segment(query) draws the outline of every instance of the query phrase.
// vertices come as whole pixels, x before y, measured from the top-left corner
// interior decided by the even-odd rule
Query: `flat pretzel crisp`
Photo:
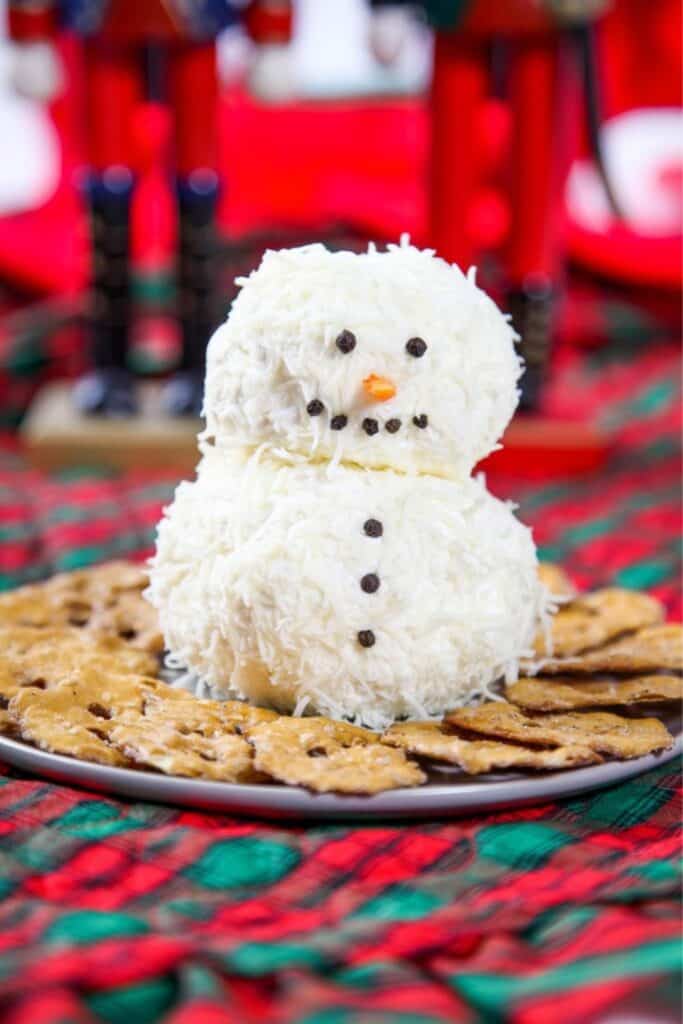
[[[578,654],[603,645],[617,636],[656,624],[663,619],[664,612],[662,604],[648,595],[618,588],[609,588],[580,596],[559,610],[551,620],[550,629],[550,647],[543,632],[539,633],[534,644],[536,658],[552,657],[562,658]]]
[[[371,794],[395,788],[420,785],[427,779],[418,766],[408,760],[403,752],[380,743],[376,735],[366,730],[320,717],[302,718],[281,717],[275,721],[255,726],[246,733],[254,749],[254,764],[257,769],[286,784],[303,786],[317,792],[335,792],[349,794]]]
[[[68,680],[49,687],[24,686],[9,701],[7,713],[22,737],[45,749],[87,760],[122,766],[132,763],[176,775],[210,778],[230,782],[259,781],[253,769],[251,747],[238,733],[239,727],[276,717],[273,713],[254,708],[243,709],[239,702],[200,701],[183,691],[172,689],[157,680],[133,676],[100,676],[94,669],[80,668]]]
[[[157,659],[146,652],[131,648],[117,637],[99,636],[73,627],[53,628],[9,626],[0,628],[0,732],[14,732],[15,725],[7,710],[10,700],[21,688],[29,687],[45,689],[58,685],[85,671],[93,673],[93,689],[99,688],[102,680],[119,675],[147,675],[158,667]]]
[[[629,759],[669,748],[673,741],[665,726],[655,718],[629,719],[605,712],[569,712],[553,714],[531,715],[506,702],[493,701],[476,707],[462,708],[451,712],[444,718],[448,724],[477,734],[541,746],[570,746],[575,744],[620,759]]]
[[[683,700],[683,677],[668,675],[642,675],[634,678],[620,679],[602,679],[578,680],[572,677],[534,678],[523,678],[505,688],[505,696],[510,702],[530,710],[541,711],[570,710],[579,708],[627,706],[638,704],[677,701]]]
[[[13,668],[35,670],[42,668],[53,673],[64,672],[90,662],[98,664],[103,673],[112,672],[134,673],[144,675],[154,675],[159,667],[158,659],[147,652],[132,647],[116,636],[97,634],[70,626],[56,627],[0,626],[0,662]]]
[[[541,663],[541,671],[546,675],[568,674],[573,675],[654,673],[658,671],[671,672],[683,672],[683,627],[678,623],[669,623],[640,630],[632,635],[621,638],[597,650],[588,652],[579,656],[563,658],[555,657]]]
[[[189,777],[198,777],[227,782],[252,782],[258,780],[253,768],[252,749],[245,739],[233,733],[221,733],[208,730],[206,734],[196,730],[179,731],[173,724],[163,721],[156,723],[153,729],[144,718],[136,721],[121,721],[111,727],[109,737],[127,758],[142,766],[156,769],[166,774]]]
[[[21,689],[9,702],[8,713],[16,725],[21,738],[30,741],[40,748],[55,753],[113,766],[125,766],[129,763],[127,758],[115,747],[110,744],[108,738],[111,710],[94,699],[90,686],[72,682],[44,690],[33,687]]]
[[[252,706],[240,701],[220,701],[197,699],[186,691],[171,688],[161,683],[158,689],[143,691],[138,705],[124,709],[121,717],[123,721],[145,721],[148,733],[153,734],[159,727],[172,729],[181,735],[197,734],[206,737],[219,737],[227,735],[241,735],[252,726],[277,719],[278,715],[272,711]]]
[[[577,592],[575,587],[568,575],[561,567],[555,564],[546,562],[538,564],[538,577],[540,581],[548,590],[557,602],[565,602],[575,598]]]
[[[0,595],[0,624],[41,627],[70,626],[116,635],[133,647],[157,654],[163,650],[163,639],[159,629],[156,610],[143,596],[142,591],[148,582],[145,572],[137,566],[123,562],[114,562],[89,569],[57,575],[43,582],[24,586]]]
[[[468,774],[480,774],[505,769],[516,768],[549,770],[578,767],[601,762],[601,755],[587,747],[564,746],[547,749],[532,748],[510,743],[487,740],[469,740],[447,732],[441,724],[429,722],[409,722],[392,725],[382,736],[382,742],[403,749],[416,756],[457,765]]]

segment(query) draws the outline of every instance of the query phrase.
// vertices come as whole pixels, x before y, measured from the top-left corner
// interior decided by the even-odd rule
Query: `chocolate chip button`
[[[359,644],[365,648],[369,648],[375,645],[376,640],[374,632],[371,630],[362,630],[357,633]]]
[[[383,526],[381,522],[371,517],[370,519],[366,520],[364,524],[363,529],[366,535],[374,538],[381,537],[383,533]]]
[[[361,588],[366,594],[373,594],[380,588],[380,580],[377,574],[373,573],[370,573],[363,576],[360,582]]]
[[[356,337],[351,331],[344,329],[337,337],[335,343],[338,349],[344,354],[350,353],[356,347]]]
[[[406,344],[406,349],[409,354],[416,358],[422,357],[425,353],[427,349],[427,345],[423,339],[418,337],[412,337]]]
[[[321,414],[324,410],[324,406],[322,402],[317,399],[312,399],[308,404],[306,408],[308,414],[313,417]]]
[[[421,429],[427,428],[428,422],[428,417],[424,414],[420,414],[413,417],[413,421],[414,425]]]
[[[396,433],[401,427],[401,420],[397,418],[392,418],[387,421],[385,425],[385,429],[392,434]]]
[[[337,431],[345,428],[348,422],[348,417],[343,414],[338,414],[333,417],[330,422],[330,429]]]
[[[365,418],[362,422],[362,427],[365,432],[370,436],[377,434],[379,429],[378,421],[373,418]]]

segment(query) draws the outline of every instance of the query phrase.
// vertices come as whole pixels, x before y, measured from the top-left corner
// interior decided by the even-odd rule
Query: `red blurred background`
[[[343,228],[373,237],[394,239],[405,230],[420,244],[427,242],[425,185],[429,111],[426,96],[339,98],[328,100],[293,100],[267,105],[252,98],[242,82],[223,90],[219,115],[220,167],[225,183],[220,211],[220,224],[226,240],[239,241],[257,232],[287,231],[320,233]],[[80,121],[83,85],[80,46],[72,37],[59,41],[67,70],[66,89],[50,110],[60,140],[61,158],[58,188],[45,204],[0,218],[0,275],[37,294],[74,292],[86,286],[88,269],[87,224],[74,177],[85,158]],[[681,100],[681,6],[673,0],[652,4],[642,0],[629,0],[615,5],[599,24],[600,67],[606,120],[632,110],[678,107]],[[569,225],[569,252],[587,265],[639,283],[675,287],[680,277],[680,248],[677,234],[652,239],[615,226],[606,232],[592,232],[575,218]],[[163,198],[162,160],[166,127],[163,108],[139,110],[137,164],[143,176],[135,236],[135,257],[141,268],[161,267],[170,256],[173,237],[172,207]],[[681,166],[662,167],[660,187],[680,192]]]
[[[224,184],[218,216],[223,245],[223,290],[229,302],[234,273],[254,265],[265,243],[289,244],[321,237],[345,244],[363,244],[364,238],[393,239],[406,230],[419,245],[432,242],[428,165],[430,128],[429,93],[287,98],[267,104],[251,94],[244,76],[237,75],[221,92],[218,117],[219,169]],[[616,146],[610,172],[621,192],[641,191],[645,210],[648,194],[657,193],[669,212],[670,226],[618,221],[607,214],[582,132],[578,131],[564,210],[566,251],[575,268],[556,331],[559,341],[582,345],[598,344],[604,331],[593,300],[595,289],[637,307],[639,317],[655,331],[677,329],[680,320],[681,230],[681,155],[652,166],[632,158],[634,149],[648,150],[650,124],[681,104],[681,6],[674,0],[625,0],[614,5],[596,27],[606,135],[624,133],[634,112],[646,117],[637,124],[636,145]],[[87,215],[77,185],[86,152],[81,128],[84,84],[81,47],[77,39],[65,35],[58,41],[66,72],[66,89],[48,110],[58,139],[57,186],[44,203],[0,216],[0,277],[5,315],[0,321],[0,392],[5,398],[4,423],[18,423],[39,383],[54,376],[76,376],[88,362],[83,332],[67,325],[88,306],[89,246]],[[137,144],[133,159],[139,179],[134,201],[132,247],[139,307],[134,363],[140,371],[157,373],[173,365],[177,349],[177,330],[168,308],[176,233],[175,212],[166,172],[170,126],[166,109],[159,104],[141,104],[135,115]],[[483,238],[504,231],[509,216],[504,203],[479,204],[475,229]],[[483,130],[505,136],[504,118],[498,126],[493,108]],[[554,359],[562,361],[562,345],[556,345]]]

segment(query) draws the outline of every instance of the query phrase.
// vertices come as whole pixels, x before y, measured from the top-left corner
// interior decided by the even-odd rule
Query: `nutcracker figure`
[[[135,390],[126,360],[132,315],[129,260],[131,201],[135,184],[134,110],[144,98],[169,102],[173,114],[174,163],[178,218],[178,314],[181,328],[182,354],[180,365],[165,389],[165,407],[173,414],[198,414],[201,405],[206,345],[215,323],[215,218],[219,189],[216,146],[217,82],[215,36],[238,19],[239,11],[227,0],[9,0],[9,33],[14,42],[13,75],[18,89],[46,99],[58,88],[59,72],[52,41],[61,27],[78,33],[84,44],[88,190],[92,230],[92,279],[93,305],[91,321],[93,371],[76,385],[76,400],[82,412],[124,416],[136,412]],[[284,0],[254,0],[252,16],[264,42],[286,38],[290,27],[289,3]]]
[[[614,207],[600,150],[597,79],[593,57],[591,24],[607,3],[594,0],[420,0],[426,14],[436,31],[433,80],[431,96],[432,134],[429,191],[429,239],[441,255],[466,267],[480,262],[487,253],[496,253],[502,281],[502,299],[521,337],[520,348],[527,367],[522,382],[522,409],[536,408],[551,338],[551,316],[562,268],[563,246],[563,189],[571,157],[573,97],[585,96],[589,141]],[[382,19],[395,0],[373,0],[376,12],[375,47],[381,47]]]

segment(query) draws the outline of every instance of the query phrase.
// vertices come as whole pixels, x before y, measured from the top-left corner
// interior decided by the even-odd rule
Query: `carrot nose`
[[[396,394],[396,388],[392,381],[385,377],[374,374],[371,374],[362,381],[364,391],[369,398],[375,401],[382,402],[389,400]]]

